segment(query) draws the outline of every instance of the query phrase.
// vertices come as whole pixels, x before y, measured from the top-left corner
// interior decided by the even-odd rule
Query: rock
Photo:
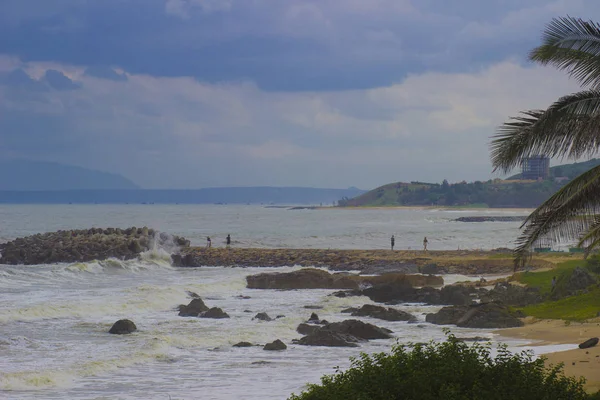
[[[277,339],[277,340],[267,344],[263,347],[263,350],[274,351],[284,350],[288,348],[287,347],[281,340]]]
[[[364,289],[362,293],[373,301],[383,303],[398,301],[412,301],[416,296],[417,290],[411,286],[409,282],[402,282],[383,284]]]
[[[264,321],[272,321],[272,318],[267,315],[269,314],[263,312],[256,314],[256,315],[253,319],[253,320],[256,319]]]
[[[220,308],[216,307],[213,307],[206,311],[201,313],[197,317],[204,318],[210,318],[217,319],[230,318],[230,316]]]
[[[439,304],[450,305],[469,305],[474,303],[471,297],[471,294],[476,292],[474,288],[461,285],[449,285],[442,288],[440,292]]]
[[[316,313],[312,313],[308,321],[311,322],[318,322],[319,320],[319,318],[317,314]]]
[[[200,297],[197,293],[189,291],[186,291],[187,295],[191,298],[195,299],[196,298],[200,298]]]
[[[179,305],[179,316],[188,317],[196,317],[200,314],[209,310],[209,309],[205,304],[201,298],[195,298],[187,305]]]
[[[599,340],[598,336],[593,338],[591,338],[580,344],[579,343],[579,347],[580,349],[584,349],[596,346],[598,344]]]
[[[456,323],[457,327],[496,329],[515,327],[519,327],[525,325],[522,321],[512,314],[509,309],[505,305],[498,303],[484,303],[470,306],[469,310]]]
[[[185,240],[162,233],[157,239],[157,232],[149,229],[145,230],[141,229],[139,234],[132,235],[130,230],[91,228],[91,229],[49,232],[16,239],[10,242],[0,244],[0,264],[22,264],[29,265],[62,262],[67,263],[97,260],[103,260],[111,257],[126,260],[135,258],[141,253],[148,250],[155,241],[160,246],[172,246],[174,242]]]
[[[389,329],[378,327],[374,325],[357,320],[351,319],[353,320],[346,320],[342,322],[331,323],[321,328],[322,329],[350,335],[360,339],[368,340],[377,339],[385,339],[392,338],[391,331]]]
[[[299,324],[296,330],[299,333],[303,335],[308,335],[313,333],[321,328],[321,327],[317,325],[313,325],[305,323],[300,323],[302,324]]]
[[[482,302],[501,302],[507,305],[520,306],[525,306],[538,303],[542,301],[542,297],[538,289],[515,285],[504,282],[500,282],[495,285],[494,288],[484,293],[480,297]]]
[[[110,328],[109,333],[114,334],[129,334],[137,330],[136,326],[131,320],[127,319],[121,319],[114,323],[112,327]]]
[[[587,289],[588,287],[597,283],[597,279],[586,270],[580,267],[576,267],[571,274],[559,277],[558,281],[554,289],[551,293],[550,298],[556,300],[569,296],[577,294],[580,291]]]
[[[311,346],[347,347],[358,347],[358,339],[351,335],[329,330],[325,330],[324,328],[318,328],[317,330],[298,340],[294,341],[297,344]]]
[[[254,289],[304,289],[346,289],[357,288],[357,283],[342,277],[337,277],[326,271],[313,268],[305,268],[303,269],[287,273],[264,273],[256,275],[246,276],[247,287]]]
[[[252,343],[243,341],[238,343],[237,343],[232,346],[234,347],[253,347],[254,345]]]
[[[361,308],[357,309],[352,309],[351,314],[353,316],[365,316],[384,320],[389,321],[416,321],[416,317],[406,312],[399,310],[391,308],[387,308],[380,306],[365,304]],[[341,311],[345,312],[346,310]]]
[[[456,324],[465,313],[469,310],[469,306],[448,306],[442,308],[436,313],[431,313],[426,315],[426,322],[438,325],[445,325]]]
[[[324,306],[314,305],[306,305],[302,308],[309,309],[322,309],[323,307]]]
[[[448,271],[447,268],[440,267],[436,264],[427,264],[419,268],[421,269],[419,271],[419,272],[425,274],[447,274]]]

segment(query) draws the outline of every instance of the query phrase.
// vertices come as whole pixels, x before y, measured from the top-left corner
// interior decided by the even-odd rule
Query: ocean
[[[350,365],[349,358],[360,354],[387,351],[396,343],[420,342],[444,339],[443,327],[424,323],[425,313],[437,311],[440,307],[415,304],[397,307],[417,315],[420,323],[389,322],[367,318],[362,320],[391,329],[397,339],[372,341],[355,348],[308,347],[291,344],[292,340],[301,336],[294,329],[314,312],[331,322],[348,319],[340,310],[371,302],[365,297],[337,298],[330,295],[333,290],[306,290],[284,291],[247,289],[244,282],[247,275],[271,271],[283,272],[294,270],[295,266],[276,268],[229,268],[214,266],[195,268],[176,268],[171,265],[169,255],[161,249],[153,249],[137,260],[123,261],[111,259],[99,262],[28,266],[0,266],[0,399],[285,399],[303,389],[307,383],[317,383],[322,375]],[[396,236],[396,249],[417,249],[425,235],[432,250],[469,249],[488,249],[511,246],[519,233],[519,222],[461,223],[452,220],[460,216],[527,215],[527,210],[445,210],[423,209],[349,210],[294,210],[256,206],[208,205],[0,205],[0,242],[40,232],[81,228],[146,226],[190,239],[194,245],[204,245],[206,236],[211,236],[214,246],[224,246],[226,234],[231,234],[233,246],[241,247],[370,249],[388,248],[391,234]],[[217,320],[179,317],[175,307],[191,300],[187,292],[198,293],[209,307],[220,307],[230,315],[230,319]],[[576,347],[572,345],[533,347],[522,341],[501,339],[513,350],[533,349],[537,354]],[[111,335],[107,333],[113,323],[122,318],[133,319],[139,330],[132,335]],[[262,347],[236,348],[231,345],[241,341],[263,344],[280,338],[289,348],[280,352],[263,351]],[[498,335],[486,330],[451,328],[457,336],[485,336],[497,343]],[[268,323],[252,319],[259,311],[282,317]],[[444,276],[447,283],[479,277]],[[304,306],[323,307],[314,311]]]

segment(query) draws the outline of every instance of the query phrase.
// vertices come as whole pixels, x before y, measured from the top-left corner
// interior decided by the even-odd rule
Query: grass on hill
[[[550,300],[540,303],[520,308],[526,315],[543,319],[559,319],[577,321],[585,320],[597,317],[597,314],[600,309],[600,288],[596,287],[586,293],[567,297],[554,301]],[[558,264],[556,268],[551,270],[536,272],[526,272],[515,274],[513,279],[530,287],[538,288],[542,294],[546,296],[550,295],[552,288],[552,278],[556,276],[557,280],[556,284],[555,291],[561,291],[563,287],[576,267],[583,267],[590,270],[585,261],[579,260],[571,260]]]

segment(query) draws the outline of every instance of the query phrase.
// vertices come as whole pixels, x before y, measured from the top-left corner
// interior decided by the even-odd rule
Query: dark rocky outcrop
[[[314,346],[344,347],[357,347],[358,339],[351,335],[320,328],[300,339],[293,342],[301,345]]]
[[[365,276],[353,275],[346,273],[340,273],[332,274],[323,270],[312,268],[304,268],[299,270],[287,273],[263,273],[246,277],[248,288],[257,289],[282,289],[286,290],[297,289],[358,289],[362,286],[380,285],[384,283],[389,284],[405,284],[411,287],[416,286],[439,286],[443,285],[443,278],[431,275],[409,275],[397,273],[393,273],[376,276]]]
[[[441,308],[437,313],[431,313],[426,315],[426,322],[438,325],[447,325],[456,324],[463,315],[468,311],[469,307],[467,306],[449,306]]]
[[[496,329],[523,326],[523,322],[512,312],[511,312],[505,304],[493,302],[494,303],[485,303],[468,306],[450,306],[442,308],[438,313],[430,314],[426,315],[426,321],[434,324],[441,325],[454,324],[460,327]]]
[[[137,330],[135,323],[128,319],[123,319],[116,322],[115,322],[111,328],[110,327],[109,333],[114,334],[128,334],[133,332]]]
[[[538,303],[542,301],[542,297],[539,291],[539,289],[515,285],[504,282],[500,282],[495,285],[493,289],[481,294],[480,298],[482,302],[502,302],[503,304],[515,306],[525,306]]]
[[[197,317],[204,318],[208,318],[219,319],[230,318],[230,316],[220,308],[216,307],[213,307],[204,312],[200,313]]]
[[[357,320],[348,320],[341,322],[331,323],[321,327],[302,324],[296,329],[301,333],[307,333],[306,336],[293,342],[301,345],[320,346],[349,347],[356,347],[358,342],[375,339],[387,339],[392,337],[390,330],[383,328]]]
[[[477,292],[475,288],[459,285],[453,285],[445,286],[440,290],[430,287],[414,288],[407,282],[400,281],[373,286],[363,290],[362,293],[373,301],[390,304],[409,303],[423,303],[435,305],[465,305],[474,303],[472,296]]]
[[[141,253],[150,249],[155,245],[169,249],[189,246],[189,241],[181,237],[158,232],[147,227],[139,228],[132,227],[127,229],[111,228],[93,228],[85,230],[76,230],[60,231],[34,235],[13,240],[9,242],[0,244],[0,264],[23,264],[27,265],[56,263],[61,262],[83,262],[95,260],[103,260],[108,258],[129,259],[135,258]]]
[[[550,297],[552,300],[556,300],[576,294],[597,283],[597,279],[589,272],[585,269],[577,266],[570,274],[566,274],[560,277],[555,287],[551,292]]]
[[[449,305],[468,305],[473,304],[473,300],[472,296],[476,293],[476,289],[470,286],[456,285],[449,285],[444,287],[440,291],[440,296],[438,304]],[[434,302],[429,304],[435,304]]]
[[[267,344],[263,347],[263,350],[274,351],[284,350],[288,348],[287,347],[281,340],[277,339],[277,340]]]
[[[321,328],[321,326],[312,324],[302,323],[300,324],[299,324],[296,330],[299,333],[303,335],[308,335],[313,333]]]
[[[261,312],[257,314],[256,315],[254,318],[253,316],[253,320],[256,319],[264,321],[270,321],[274,320],[272,318],[268,316],[268,314],[264,312]]]
[[[202,299],[198,297],[193,299],[188,305],[179,305],[179,316],[188,317],[196,317],[200,314],[209,310],[209,307],[204,303]]]
[[[233,347],[253,347],[254,345],[252,343],[243,341],[241,342],[239,342],[233,345]]]
[[[351,313],[351,316],[364,316],[390,321],[416,321],[416,317],[409,313],[399,310],[392,308],[387,308],[380,306],[366,304],[359,308],[353,308],[342,310],[342,313]]]
[[[455,219],[454,221],[461,222],[513,222],[524,221],[526,218],[526,216],[467,216],[465,217],[460,217]]]
[[[582,343],[577,346],[581,349],[584,349],[596,346],[598,344],[599,340],[598,336],[593,338],[591,338]]]

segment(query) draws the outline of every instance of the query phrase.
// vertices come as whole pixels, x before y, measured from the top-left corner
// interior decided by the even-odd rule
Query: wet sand
[[[561,320],[536,320],[532,318],[525,318],[525,326],[500,330],[496,332],[502,336],[522,339],[531,340],[533,345],[570,344],[577,345],[593,337],[600,337],[600,318],[581,323],[575,322],[568,323]],[[586,389],[590,392],[600,391],[600,345],[587,349],[576,349],[546,354],[547,365],[556,365],[564,362],[564,371],[566,376],[582,377],[586,379]]]

